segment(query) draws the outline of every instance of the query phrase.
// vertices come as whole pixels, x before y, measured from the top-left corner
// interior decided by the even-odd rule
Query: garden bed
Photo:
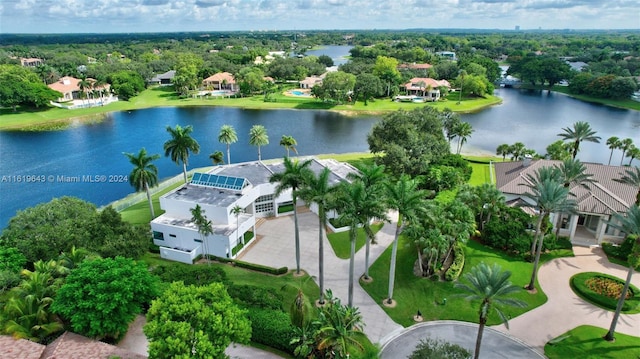
[[[618,278],[607,274],[595,272],[584,272],[574,275],[570,280],[570,284],[573,291],[580,297],[586,301],[605,309],[613,311],[617,308],[618,300],[624,284],[624,280]],[[640,290],[631,284],[622,308],[622,313],[640,313]]]

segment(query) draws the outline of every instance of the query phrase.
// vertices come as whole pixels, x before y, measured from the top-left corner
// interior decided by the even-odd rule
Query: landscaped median
[[[572,290],[580,297],[586,301],[604,309],[615,311],[618,303],[621,292],[625,282],[621,279],[607,274],[595,272],[583,272],[575,275],[571,278],[570,283]],[[629,314],[640,313],[640,292],[637,287],[630,285],[622,309],[622,313]]]

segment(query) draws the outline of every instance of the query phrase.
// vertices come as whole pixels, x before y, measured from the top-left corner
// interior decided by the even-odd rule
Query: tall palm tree
[[[310,172],[310,175],[306,181],[307,185],[299,191],[300,198],[309,203],[315,203],[318,207],[319,228],[318,245],[319,275],[319,283],[320,293],[318,303],[322,305],[325,303],[324,296],[324,233],[323,231],[326,225],[327,219],[326,211],[330,208],[336,187],[329,185],[330,170],[325,167],[317,177]]]
[[[274,194],[276,197],[280,196],[283,192],[290,189],[292,192],[292,198],[294,213],[294,224],[296,267],[296,274],[300,275],[300,251],[299,232],[297,210],[297,205],[298,191],[306,186],[306,179],[310,177],[310,171],[311,160],[300,162],[296,160],[292,161],[289,157],[284,157],[284,172],[274,173],[270,178],[271,183],[278,183]]]
[[[238,140],[236,132],[234,128],[230,125],[225,124],[221,128],[218,135],[218,141],[226,145],[227,151],[227,163],[231,165],[230,152],[230,145],[234,143]]]
[[[348,358],[348,348],[351,347],[362,349],[362,345],[356,339],[356,335],[362,332],[363,320],[358,308],[350,306],[343,306],[338,298],[334,298],[331,292],[327,291],[327,301],[328,305],[321,307],[315,324],[319,327],[317,333],[317,349],[322,353],[330,354],[323,356],[329,358]],[[331,354],[335,352],[335,356]]]
[[[390,267],[388,295],[387,302],[389,304],[393,303],[393,293],[395,277],[396,262],[398,242],[399,237],[408,223],[414,222],[420,214],[425,211],[425,204],[426,192],[417,189],[418,182],[406,176],[402,176],[396,183],[386,183],[386,198],[388,208],[398,211],[398,219],[393,242]]]
[[[611,136],[613,137],[608,138],[606,142],[607,146],[611,150],[609,159],[608,164],[609,165],[611,164],[611,160],[612,158],[613,152],[615,149],[619,149],[621,145],[621,142],[619,138],[615,136]]]
[[[637,189],[636,200],[635,204],[640,206],[640,167],[635,167],[630,169],[626,169],[622,177],[618,179],[614,179],[614,181],[630,185]]]
[[[455,287],[463,290],[469,294],[464,298],[469,301],[480,301],[479,316],[479,325],[474,356],[475,359],[479,358],[484,328],[487,322],[488,316],[492,309],[496,311],[507,328],[509,328],[507,318],[498,306],[506,305],[517,307],[526,307],[527,303],[516,299],[506,298],[508,296],[521,290],[518,286],[513,285],[509,280],[511,273],[510,271],[502,271],[500,266],[496,264],[490,266],[482,262],[472,269],[463,277],[471,284],[456,283]]]
[[[364,186],[361,182],[356,181],[352,183],[342,183],[339,188],[339,192],[336,198],[335,207],[340,214],[339,219],[341,223],[346,223],[349,227],[350,249],[349,272],[348,295],[348,306],[353,306],[353,300],[354,275],[355,265],[355,250],[358,227],[364,224],[367,220],[364,210],[368,204]]]
[[[455,130],[461,121],[459,115],[447,109],[443,112],[443,128],[444,132],[450,146],[452,140],[456,135]]]
[[[293,136],[285,135],[284,134],[281,138],[280,143],[281,146],[285,147],[285,148],[287,152],[287,157],[291,156],[290,155],[290,150],[293,150],[297,155],[297,151],[295,146],[297,146],[297,142]]]
[[[525,153],[526,147],[523,142],[517,142],[510,146],[509,147],[508,153],[512,155],[512,160],[516,161],[521,160]]]
[[[175,128],[167,126],[166,130],[171,135],[171,139],[166,141],[163,146],[165,153],[165,157],[170,157],[173,162],[179,165],[182,161],[183,168],[183,172],[185,183],[187,182],[187,170],[188,160],[190,152],[198,155],[200,148],[199,143],[190,135],[194,129],[190,124],[184,128],[177,124]]]
[[[129,175],[129,181],[136,191],[145,191],[147,196],[151,217],[154,220],[155,215],[150,190],[150,188],[156,186],[158,182],[158,169],[152,162],[160,158],[160,155],[156,154],[148,156],[145,148],[142,148],[138,154],[128,153],[123,153],[129,160],[133,167],[132,171]]]
[[[589,122],[579,121],[574,123],[572,128],[569,127],[563,128],[563,133],[557,135],[561,137],[566,141],[573,142],[572,154],[572,158],[575,159],[579,150],[580,143],[584,141],[599,143],[601,138],[601,137],[594,135],[597,133],[590,126]]]
[[[207,261],[210,265],[209,261],[208,242],[207,237],[213,233],[212,221],[207,218],[203,209],[202,209],[198,203],[195,208],[191,208],[190,211],[192,215],[191,219],[194,223],[198,229],[203,246],[203,256]]]
[[[502,144],[498,146],[496,150],[496,155],[502,156],[503,160],[503,162],[505,161],[506,157],[510,152],[510,146],[507,144]]]
[[[252,146],[257,146],[258,150],[258,160],[261,161],[261,146],[265,146],[265,145],[269,144],[269,138],[265,127],[261,125],[255,125],[250,128],[249,134],[249,144],[254,145]]]
[[[531,191],[523,195],[528,198],[535,204],[534,206],[539,212],[533,246],[535,250],[535,257],[532,275],[527,289],[531,290],[535,289],[535,284],[541,251],[543,246],[544,234],[541,228],[542,224],[544,218],[555,212],[560,212],[571,213],[575,212],[576,203],[573,199],[568,199],[569,189],[563,186],[561,182],[551,178],[547,178],[535,183],[529,187]],[[533,250],[531,255],[534,255]]]
[[[623,160],[625,157],[627,151],[632,148],[633,144],[633,140],[630,138],[626,138],[622,140],[621,139],[619,149],[623,150],[622,151],[622,154],[620,164],[621,167],[623,163]]]
[[[83,78],[78,82],[78,86],[80,90],[80,96],[84,104],[84,100],[83,99],[87,96],[87,92],[91,87],[91,82],[86,79],[86,78],[87,77]]]
[[[237,205],[236,205],[231,209],[231,213],[236,217],[236,244],[240,243],[239,240],[239,217],[244,211],[244,210],[241,206]],[[244,236],[243,239],[242,244],[244,244]]]
[[[609,341],[614,340],[615,328],[627,294],[635,268],[640,264],[640,208],[638,204],[634,204],[627,212],[625,216],[618,213],[614,214],[612,219],[609,223],[609,225],[622,231],[628,236],[630,235],[637,236],[637,238],[628,257],[628,261],[629,267],[627,277],[616,308],[611,324],[610,328],[604,338]]]
[[[462,147],[464,144],[474,131],[470,123],[466,122],[461,122],[456,128],[455,132],[457,137],[458,137],[457,154],[460,154]]]
[[[209,157],[212,161],[214,165],[223,164],[224,164],[224,153],[221,151],[215,151],[209,155]]]
[[[565,188],[569,188],[571,184],[575,184],[584,187],[585,189],[589,189],[589,184],[597,182],[592,177],[594,175],[586,173],[586,166],[577,159],[566,159],[558,166],[559,172],[560,180]],[[559,235],[560,223],[559,221],[562,217],[562,212],[558,218],[558,222],[556,228],[556,237]]]
[[[629,163],[626,165],[630,166],[634,159],[640,158],[640,148],[636,147],[637,146],[633,146],[627,151],[626,156],[627,157],[631,158],[630,159]]]
[[[365,251],[365,268],[364,279],[369,280],[369,267],[370,247],[371,243],[375,243],[375,234],[371,227],[371,221],[375,218],[383,220],[387,220],[384,205],[384,184],[386,181],[386,177],[384,173],[384,165],[378,165],[374,164],[369,166],[365,166],[361,168],[359,173],[349,173],[346,177],[352,180],[361,182],[364,186],[366,197],[371,204],[365,208],[367,219],[363,225],[366,236]]]

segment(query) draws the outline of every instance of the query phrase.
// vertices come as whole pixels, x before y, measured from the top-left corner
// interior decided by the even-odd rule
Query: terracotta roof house
[[[571,184],[570,191],[572,197],[577,203],[577,214],[552,214],[551,221],[554,225],[560,224],[560,235],[568,236],[572,243],[580,245],[598,245],[604,242],[619,242],[624,239],[624,234],[610,226],[608,223],[613,213],[624,213],[633,205],[638,189],[633,186],[613,181],[623,176],[626,167],[605,165],[592,163],[584,163],[587,174],[591,174],[596,183],[588,184],[588,188],[575,184]],[[523,196],[529,189],[526,185],[531,184],[527,178],[527,174],[533,174],[538,168],[560,165],[561,161],[543,160],[527,160],[511,162],[494,162],[497,188],[505,195],[507,201],[521,200],[533,204],[529,199]]]
[[[322,84],[323,80],[323,78],[322,77],[314,76],[309,76],[311,77],[307,77],[299,82],[299,87],[303,89],[310,89],[317,85],[318,85]]]
[[[234,76],[230,73],[226,72],[221,72],[213,75],[203,80],[202,83],[203,87],[208,88],[215,90],[222,90],[234,92],[238,90]]]
[[[64,95],[58,99],[58,102],[63,102],[72,100],[81,99],[81,91],[79,83],[83,80],[69,76],[61,77],[58,81],[48,85],[51,89],[58,91]],[[110,84],[106,83],[96,87],[92,87],[89,89],[85,89],[85,92],[89,92],[93,90],[101,90],[105,89],[110,92]],[[90,78],[86,78],[86,81],[90,82],[93,86],[97,81],[97,80]]]
[[[410,64],[405,63],[398,65],[398,69],[403,70],[401,69],[421,70],[427,70],[433,67],[431,64],[425,63],[412,63]]]
[[[451,87],[450,83],[446,80],[437,80],[430,78],[412,78],[408,82],[400,86],[405,89],[407,95],[412,95],[426,97],[430,101],[436,101],[440,99],[441,95],[439,88],[443,86],[449,88]]]
[[[256,227],[259,218],[273,216],[289,215],[293,212],[281,213],[283,208],[290,208],[293,203],[290,189],[276,196],[275,191],[277,184],[268,181],[273,174],[285,171],[283,162],[267,162],[257,161],[218,166],[205,173],[195,172],[190,182],[160,197],[160,204],[165,213],[151,221],[153,242],[160,247],[160,257],[190,264],[199,256],[206,253],[220,257],[234,258],[241,254],[257,236]],[[330,185],[346,181],[348,173],[358,172],[353,166],[333,160],[319,160],[311,157],[310,170],[319,174],[325,167],[331,171],[329,179]],[[208,219],[212,221],[213,233],[203,238],[192,220],[190,209],[200,205]],[[236,218],[232,210],[238,205],[244,211]],[[309,208],[317,214],[317,208],[312,204]]]
[[[166,72],[161,74],[158,74],[153,77],[149,80],[147,82],[148,84],[164,86],[172,85],[172,81],[175,76],[176,71],[174,70],[170,70]]]
[[[39,58],[20,58],[21,65],[25,67],[36,67],[42,65],[44,62],[45,61]]]

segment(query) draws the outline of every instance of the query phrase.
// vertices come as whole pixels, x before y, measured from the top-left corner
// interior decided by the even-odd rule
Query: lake
[[[193,125],[195,139],[200,143],[201,153],[190,157],[189,168],[210,166],[209,154],[217,150],[225,151],[225,146],[217,142],[217,133],[224,123],[235,127],[240,140],[231,146],[231,158],[233,163],[257,160],[257,148],[248,145],[248,131],[253,124],[262,124],[267,128],[271,143],[262,149],[263,159],[283,157],[286,152],[279,144],[281,135],[290,135],[297,139],[299,155],[368,151],[366,136],[380,117],[370,116],[350,118],[330,111],[286,110],[249,110],[215,107],[189,107],[184,108],[158,108],[112,113],[101,123],[78,125],[62,131],[42,132],[0,132],[0,226],[4,227],[8,221],[18,210],[65,195],[77,196],[101,206],[121,198],[134,191],[128,182],[122,182],[121,177],[129,174],[131,166],[122,152],[137,152],[144,146],[150,154],[161,154],[162,158],[156,162],[160,179],[168,178],[180,173],[181,168],[164,156],[162,145],[168,138],[166,127]],[[543,154],[548,144],[556,140],[563,127],[571,126],[575,121],[587,121],[603,140],[601,144],[583,143],[579,155],[580,160],[607,163],[609,151],[604,143],[609,136],[630,137],[640,145],[640,112],[616,109],[582,102],[557,93],[508,89],[499,89],[495,93],[504,99],[503,104],[462,116],[464,120],[470,122],[475,131],[462,150],[493,153],[499,144],[519,141]],[[612,163],[620,163],[620,154],[618,150]],[[101,182],[104,175],[107,182]],[[43,178],[42,182],[32,181]]]

